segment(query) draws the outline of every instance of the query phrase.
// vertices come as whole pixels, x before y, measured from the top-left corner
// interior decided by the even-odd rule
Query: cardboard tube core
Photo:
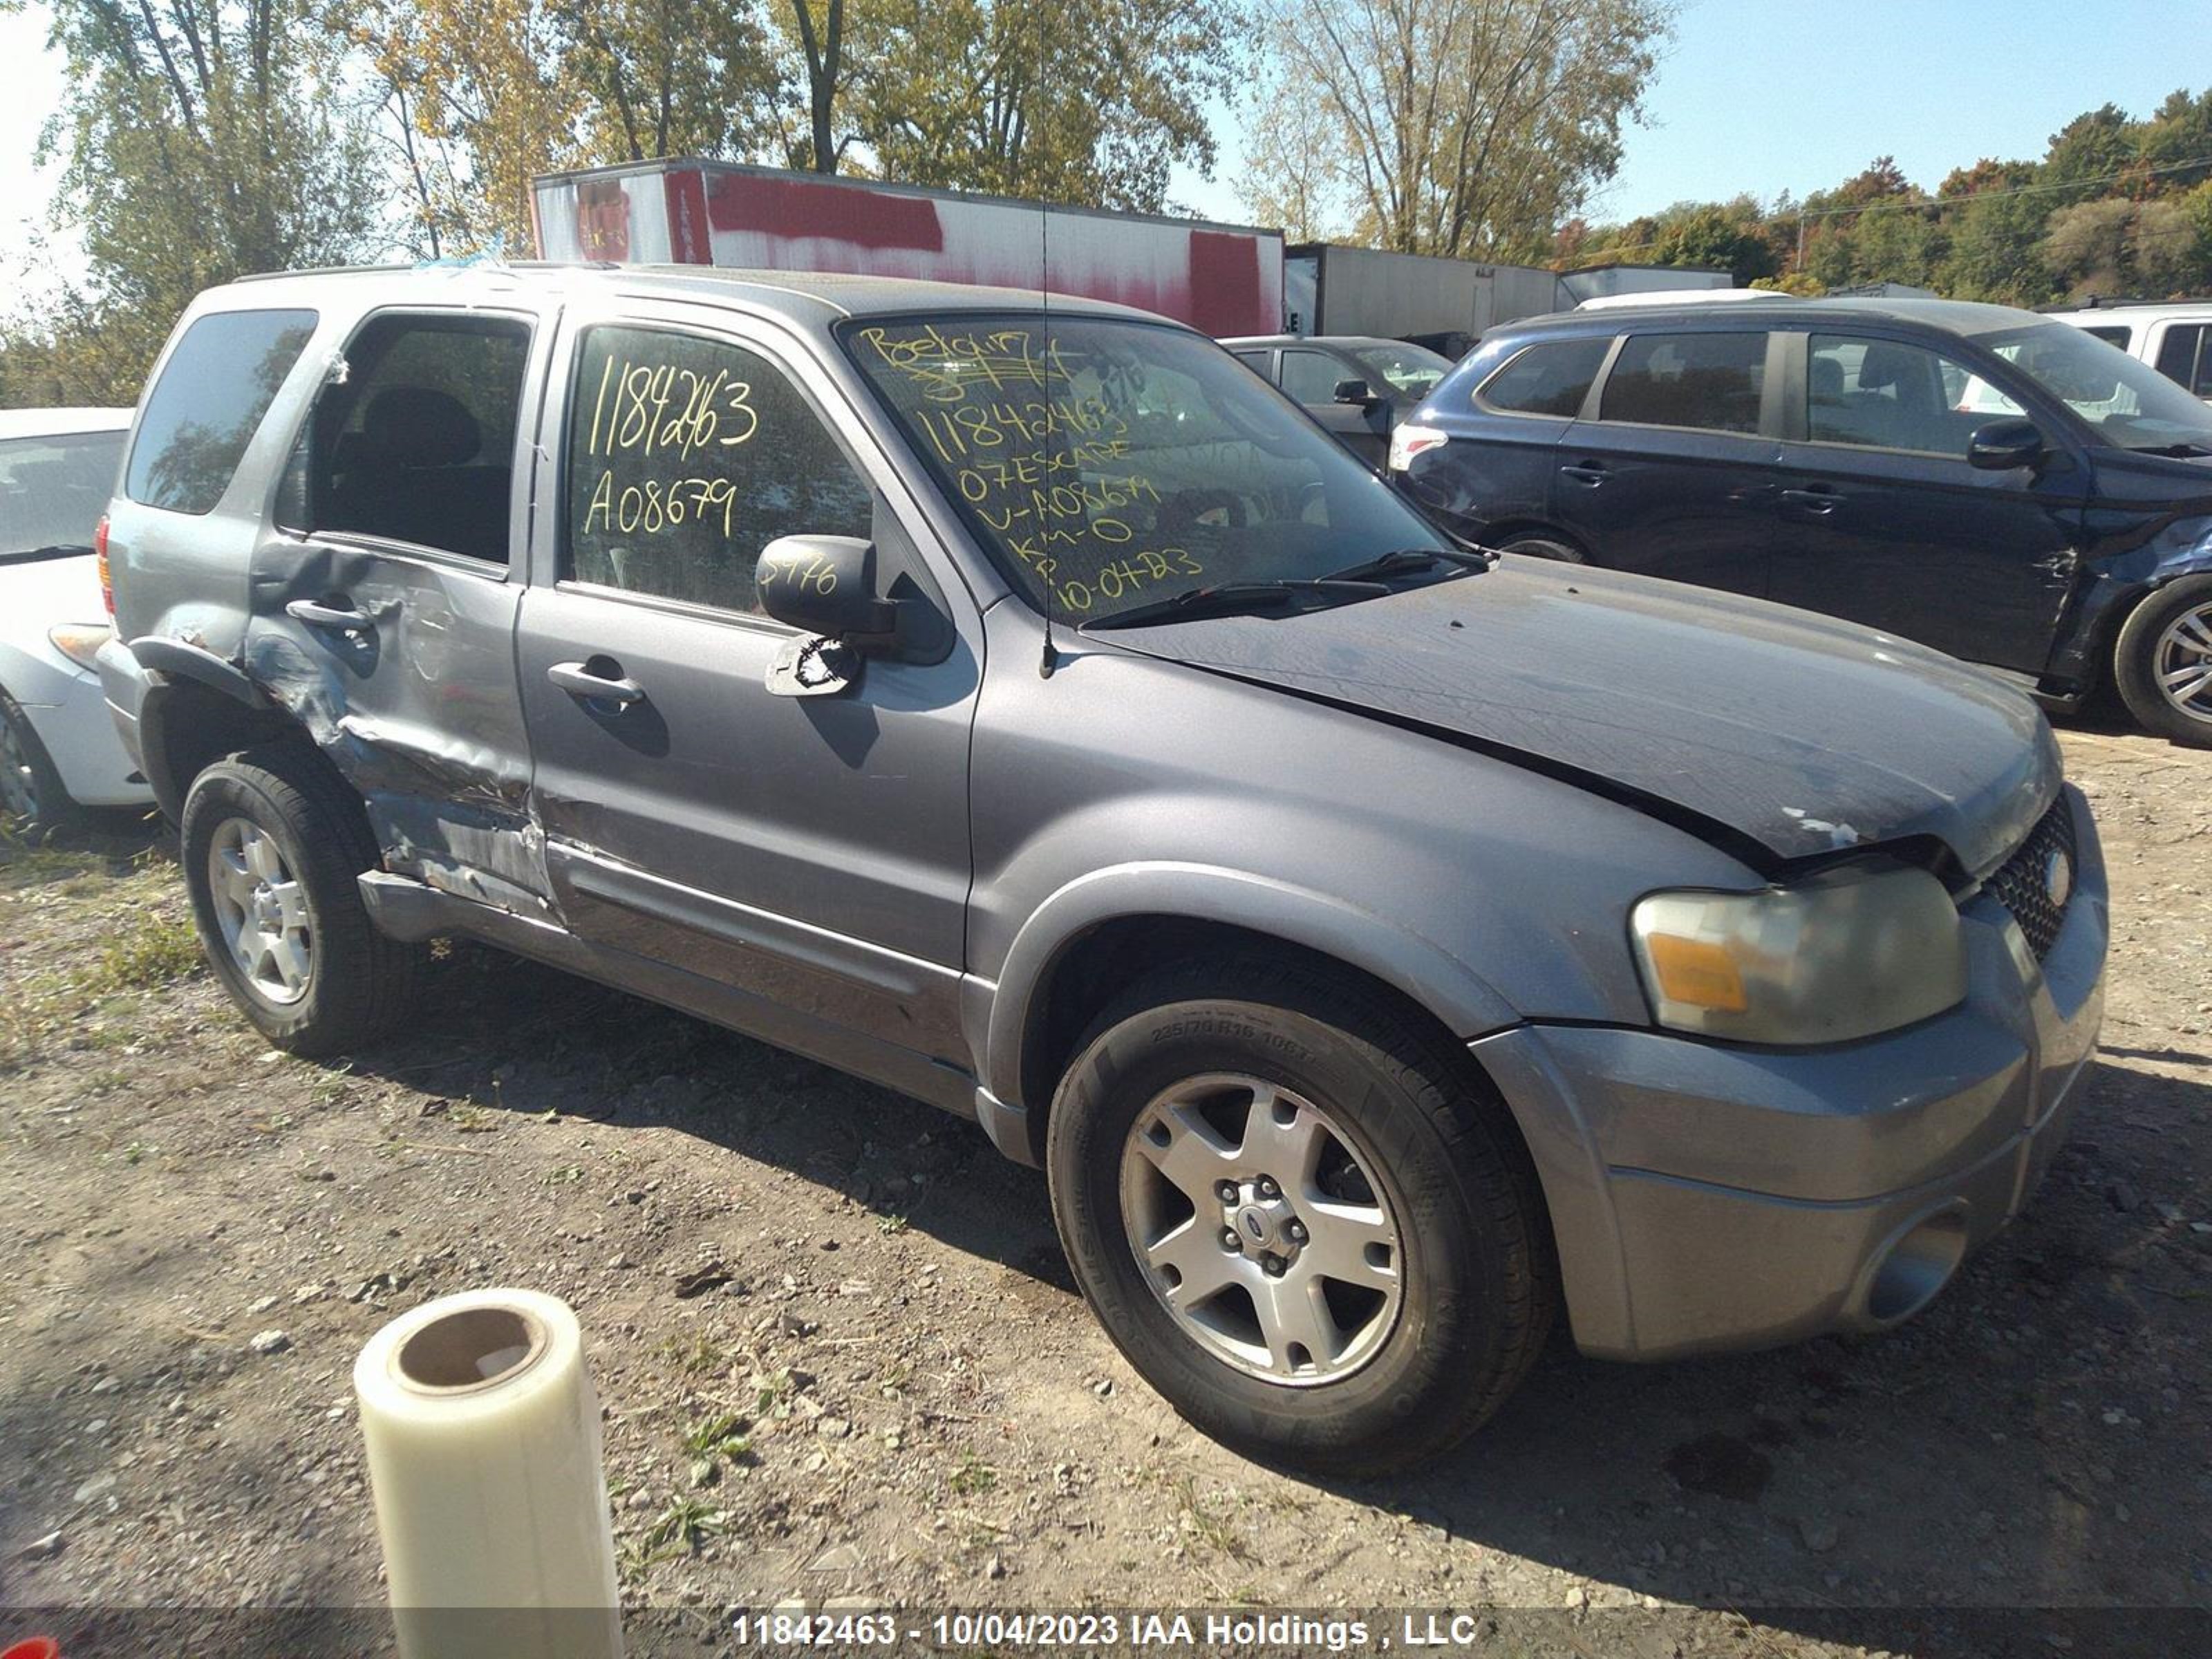
[[[514,1377],[533,1364],[548,1349],[548,1335],[543,1324],[529,1311],[511,1307],[478,1306],[456,1310],[428,1322],[394,1349],[390,1368],[394,1380],[411,1391],[428,1395],[450,1395],[484,1389]]]

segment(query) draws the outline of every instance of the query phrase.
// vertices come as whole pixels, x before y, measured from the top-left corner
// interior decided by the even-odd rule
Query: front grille
[[[2049,892],[2051,854],[2063,854],[2066,873],[2066,896],[2069,900],[2078,877],[2075,830],[2069,803],[2063,793],[2009,860],[1988,880],[1987,887],[2015,918],[2036,959],[2041,962],[2055,942],[2064,921],[2066,901],[2053,903]]]

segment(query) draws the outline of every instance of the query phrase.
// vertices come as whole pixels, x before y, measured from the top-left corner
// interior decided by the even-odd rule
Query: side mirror
[[[874,544],[859,538],[826,535],[794,535],[776,538],[762,550],[756,566],[756,584],[762,606],[769,616],[809,634],[839,641],[863,653],[888,647],[897,631],[900,606],[874,592]]]
[[[1359,379],[1346,379],[1335,383],[1333,393],[1333,403],[1372,409],[1382,401],[1365,380]]]
[[[2032,421],[2019,417],[2008,417],[1985,422],[1973,430],[1970,437],[1967,458],[1972,466],[1978,470],[2003,471],[2033,465],[2044,458],[2047,447],[2042,434]]]

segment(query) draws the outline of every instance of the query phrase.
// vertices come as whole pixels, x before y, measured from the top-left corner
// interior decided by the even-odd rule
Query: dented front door
[[[460,895],[534,915],[549,912],[542,844],[528,814],[529,758],[513,657],[534,456],[520,418],[525,391],[538,376],[547,330],[529,313],[413,310],[372,313],[350,337],[304,422],[253,558],[246,668],[259,686],[298,718],[362,797],[388,868]]]

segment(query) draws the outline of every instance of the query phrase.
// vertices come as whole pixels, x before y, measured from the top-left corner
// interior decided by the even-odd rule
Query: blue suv
[[[1654,574],[1823,611],[1905,636],[2008,673],[2059,707],[2079,702],[2108,672],[2142,725],[2179,742],[2212,746],[2212,409],[2119,349],[2067,325],[2010,308],[1942,301],[1796,301],[1608,310],[1532,319],[1492,331],[1394,434],[1390,466],[1413,496],[1460,535],[1519,552]]]

